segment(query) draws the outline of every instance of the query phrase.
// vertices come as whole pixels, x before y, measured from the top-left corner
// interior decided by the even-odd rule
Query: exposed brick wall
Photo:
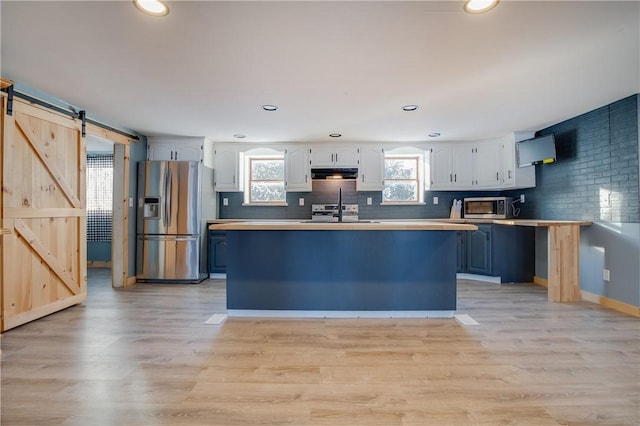
[[[526,215],[543,219],[577,219],[595,221],[610,221],[635,224],[639,221],[638,138],[638,94],[539,131],[539,135],[554,133],[556,137],[557,163],[536,166],[537,188],[528,191],[530,200]]]

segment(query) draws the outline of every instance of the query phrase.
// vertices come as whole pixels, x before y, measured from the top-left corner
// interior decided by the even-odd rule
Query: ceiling
[[[340,142],[466,141],[498,137],[514,131],[535,131],[640,91],[640,3],[636,1],[503,1],[489,13],[474,16],[463,12],[462,1],[427,2],[301,1],[269,2],[167,1],[171,11],[164,19],[141,14],[130,1],[17,2],[4,0],[0,3],[2,47],[0,69],[2,76],[87,110],[90,116],[101,117],[145,135],[207,136],[216,141],[239,141],[234,134],[245,134],[244,142],[291,142],[330,141],[329,133],[341,133]],[[263,103],[280,107],[275,113],[261,110]],[[404,112],[402,105],[417,104],[417,111]],[[442,133],[437,139],[427,137],[432,132]]]

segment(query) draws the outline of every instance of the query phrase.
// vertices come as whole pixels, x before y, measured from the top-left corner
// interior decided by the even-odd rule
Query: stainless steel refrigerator
[[[207,275],[200,272],[200,217],[201,213],[200,186],[200,163],[195,161],[147,161],[138,163],[137,259],[136,271],[138,282],[160,282],[193,283],[202,281]]]

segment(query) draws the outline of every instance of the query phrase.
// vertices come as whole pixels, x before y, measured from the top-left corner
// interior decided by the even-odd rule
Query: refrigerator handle
[[[167,191],[166,199],[167,201],[167,227],[171,227],[171,223],[172,201],[172,175],[171,168],[168,168]]]
[[[163,190],[163,213],[162,215],[163,227],[167,228],[168,224],[168,205],[167,207],[168,195],[167,191],[168,185],[168,169],[166,168],[164,169]]]

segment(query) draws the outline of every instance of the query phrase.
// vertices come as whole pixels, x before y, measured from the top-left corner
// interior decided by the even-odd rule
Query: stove
[[[338,204],[328,204],[324,205],[316,204],[312,204],[312,221],[317,222],[338,222]],[[358,222],[358,204],[342,204],[342,210],[343,222]]]

